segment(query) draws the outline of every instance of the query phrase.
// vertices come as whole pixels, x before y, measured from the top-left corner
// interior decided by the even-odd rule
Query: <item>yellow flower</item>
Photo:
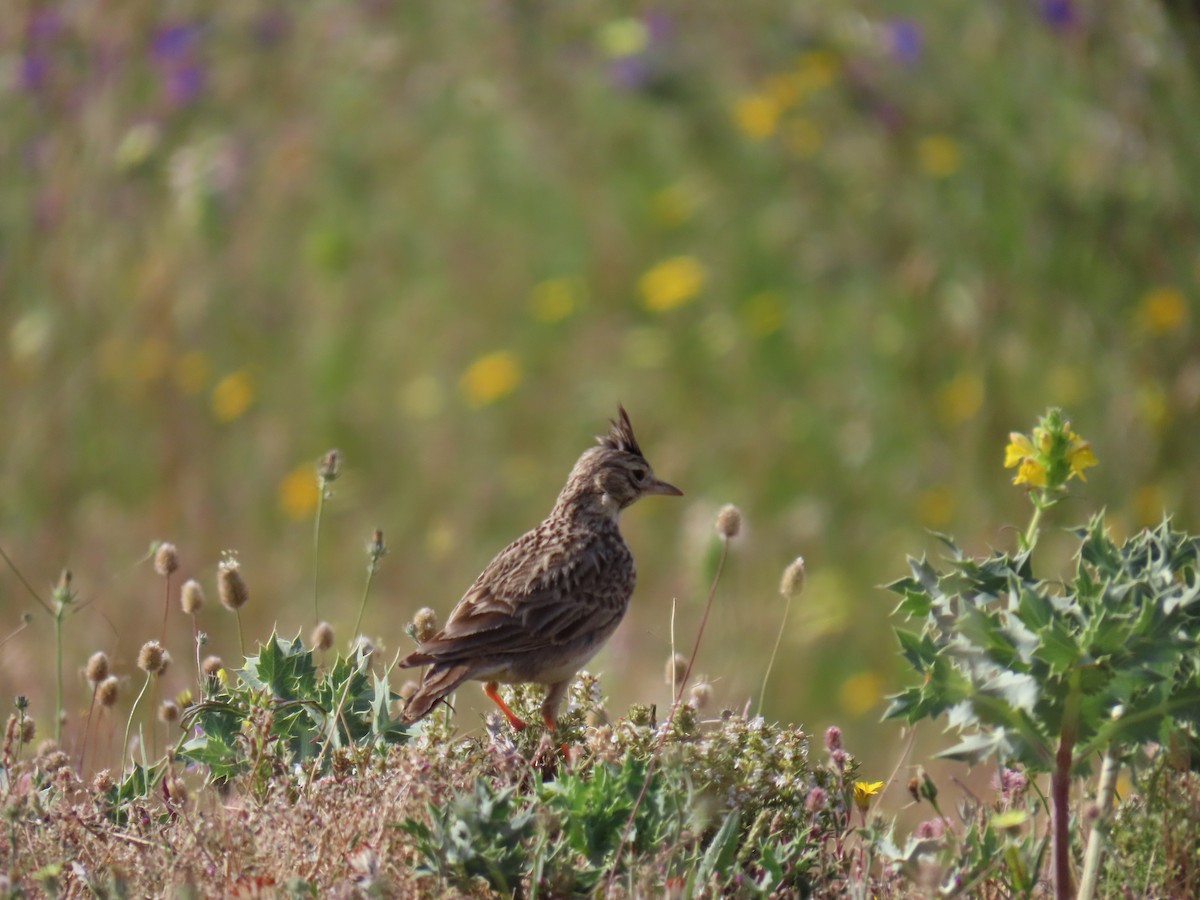
[[[856,781],[853,787],[853,797],[855,805],[861,810],[865,811],[870,806],[870,798],[878,794],[884,785],[883,781],[870,782]]]
[[[946,424],[953,425],[968,421],[977,414],[984,401],[984,387],[980,377],[970,373],[960,373],[943,385],[938,394],[938,406],[941,417]]]
[[[1084,469],[1097,465],[1098,461],[1093,452],[1088,442],[1080,440],[1077,435],[1071,434],[1072,442],[1067,454],[1067,459],[1070,470],[1070,476],[1077,476],[1082,481],[1086,481],[1086,477],[1083,473]]]
[[[643,274],[639,280],[639,286],[645,307],[652,312],[665,312],[683,305],[693,299],[703,287],[707,279],[705,268],[694,258],[689,256],[679,256],[662,261]]]
[[[744,96],[735,103],[733,111],[734,120],[741,131],[747,136],[755,140],[763,140],[775,133],[782,110],[778,100],[768,94],[757,93]]]
[[[937,528],[945,525],[952,517],[956,508],[957,499],[954,490],[948,485],[934,485],[920,492],[917,497],[916,507],[917,515],[924,525],[931,528]]]
[[[1179,329],[1187,319],[1187,309],[1183,293],[1175,286],[1160,286],[1149,291],[1141,298],[1137,313],[1138,323],[1144,330],[1153,334],[1164,334]]]
[[[650,212],[656,223],[665,228],[674,228],[689,220],[694,214],[698,205],[698,198],[686,184],[678,183],[659,189],[650,199]]]
[[[1024,483],[1034,487],[1044,487],[1047,482],[1047,474],[1045,466],[1035,458],[1027,458],[1021,461],[1017,474],[1013,479],[1013,484],[1018,485]]]
[[[779,293],[772,291],[764,291],[749,297],[743,313],[747,329],[754,337],[765,337],[777,331],[785,321],[785,308],[783,299]]]
[[[795,79],[802,95],[809,93],[829,85],[837,75],[839,67],[839,61],[833,53],[825,50],[814,50],[802,53],[796,62]]]
[[[278,501],[281,509],[290,519],[301,520],[308,518],[315,509],[318,499],[318,488],[312,465],[305,463],[297,466],[285,475],[278,486]]]
[[[215,418],[222,422],[230,422],[242,416],[253,402],[254,396],[254,386],[249,372],[245,369],[240,369],[225,376],[214,387],[211,399],[211,408]]]
[[[553,278],[541,282],[534,287],[530,295],[531,313],[536,320],[547,323],[553,323],[568,318],[578,305],[580,289],[576,280],[569,278]]]
[[[922,138],[917,147],[918,161],[925,173],[935,178],[943,178],[953,174],[959,169],[961,161],[958,143],[951,137],[944,134],[933,134]]]
[[[1010,468],[1015,467],[1024,460],[1035,456],[1036,452],[1029,438],[1023,434],[1014,432],[1009,435],[1010,440],[1005,449],[1005,457],[1004,468]]]
[[[841,705],[849,715],[858,716],[866,712],[876,705],[882,696],[883,682],[879,675],[870,671],[863,671],[848,677],[839,688],[839,700]]]
[[[474,407],[483,407],[511,393],[517,386],[522,378],[518,360],[512,352],[499,350],[484,355],[475,360],[466,370],[462,376],[460,386],[469,404]]]
[[[627,17],[614,20],[605,24],[598,32],[597,43],[606,55],[613,58],[629,57],[639,53],[646,48],[649,40],[649,30],[645,22],[637,18]]]

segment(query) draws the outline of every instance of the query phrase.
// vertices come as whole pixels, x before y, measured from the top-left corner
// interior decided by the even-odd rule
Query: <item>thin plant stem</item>
[[[98,685],[93,684],[91,699],[85,725],[85,732],[79,756],[78,767],[79,771],[82,775],[90,731],[91,723],[96,703],[96,696]]]
[[[363,618],[372,582],[377,568],[374,558],[368,566],[367,575],[359,608],[353,630],[351,633],[352,639],[357,637]]]
[[[1119,755],[1111,745],[1104,754],[1097,794],[1097,803],[1099,814],[1093,825],[1085,853],[1084,867],[1077,896],[1078,900],[1093,900],[1109,830],[1109,819],[1114,801],[1117,776],[1120,769]]]
[[[122,750],[122,759],[121,776],[124,777],[126,760],[128,753],[128,744],[130,728],[141,700],[144,695],[146,690],[150,683],[152,675],[148,672],[144,683],[131,709],[124,736]]]
[[[61,733],[63,702],[63,661],[62,638],[62,621],[66,606],[60,600],[57,604],[54,621],[56,644],[56,668],[57,672],[56,687],[56,707],[54,712],[55,740],[61,747]]]
[[[160,643],[165,645],[170,603],[170,573],[164,577],[165,586],[164,607],[164,613],[160,639]]]
[[[235,614],[238,626],[239,646],[243,660],[246,656],[241,616],[240,615],[240,609],[235,609]]]
[[[8,566],[28,592],[47,614],[53,615],[51,608],[40,596],[24,576],[23,574],[7,554],[1,546],[0,548],[0,555]]]
[[[198,627],[198,623],[194,611],[191,615],[193,627],[193,640],[198,687],[203,695],[204,682],[204,678],[201,667],[200,647]]]
[[[317,506],[314,520],[313,541],[313,587],[314,625],[321,621],[319,610],[319,543],[320,527],[327,485],[324,475],[318,475],[318,492]]]
[[[790,591],[785,600],[785,607],[780,625],[762,682],[759,701],[756,715],[762,715],[768,681],[784,634],[792,600],[792,595]]]
[[[689,680],[711,610],[716,591],[728,554],[728,538],[722,537],[721,542],[721,551],[708,593],[705,606],[691,654],[681,682],[675,692],[669,714],[657,741],[652,749],[643,783],[631,810],[615,854],[604,893],[605,897],[610,893],[618,871],[620,860],[627,845],[641,804],[649,788],[661,750],[669,734],[678,710],[684,689]]]

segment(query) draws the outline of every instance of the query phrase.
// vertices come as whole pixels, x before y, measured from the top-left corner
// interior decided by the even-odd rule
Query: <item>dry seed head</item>
[[[34,754],[38,757],[47,757],[53,754],[59,750],[59,744],[52,738],[44,738],[38,745]]]
[[[688,666],[688,659],[683,654],[677,653],[668,659],[664,677],[665,683],[678,685],[684,678],[686,674]]]
[[[702,680],[693,685],[690,691],[688,704],[698,711],[705,709],[711,703],[713,695],[713,690],[710,683]]]
[[[203,661],[201,667],[202,671],[206,676],[215,677],[222,668],[223,663],[220,657],[215,655],[209,655]]]
[[[92,786],[95,791],[99,793],[106,793],[115,785],[111,774],[108,769],[103,769],[96,773],[93,779]]]
[[[333,627],[326,621],[321,621],[314,628],[311,634],[310,641],[313,649],[323,651],[330,649],[333,645],[335,636]]]
[[[23,718],[20,724],[20,742],[26,744],[31,743],[36,735],[36,727],[33,719],[29,718]]]
[[[157,674],[160,676],[164,675],[173,661],[171,654],[166,650],[164,648],[162,661]]]
[[[110,675],[99,683],[96,688],[96,698],[102,707],[111,707],[115,704],[118,697],[119,689],[119,683],[116,676]]]
[[[204,604],[205,599],[202,587],[195,579],[190,579],[181,586],[180,597],[181,608],[185,614],[194,615],[200,611]]]
[[[160,721],[167,724],[171,724],[179,721],[180,711],[180,706],[173,700],[167,699],[162,702],[159,707],[157,712],[157,716]]]
[[[428,607],[423,607],[416,612],[413,618],[414,636],[418,642],[425,643],[438,631],[437,616],[434,610]]]
[[[108,676],[110,669],[108,657],[104,652],[98,651],[89,658],[86,666],[85,673],[88,680],[94,687],[102,681]]]
[[[240,572],[240,566],[236,556],[228,555],[219,563],[218,583],[220,600],[223,606],[234,612],[244,606],[248,599],[248,590]]]
[[[340,452],[336,449],[330,449],[322,458],[318,468],[318,476],[323,483],[328,483],[334,481],[338,476],[339,472]]]
[[[742,522],[742,514],[739,508],[731,504],[727,504],[718,511],[715,522],[715,529],[720,536],[727,539],[735,538],[740,533]]]
[[[169,795],[171,801],[177,805],[186,805],[189,798],[188,790],[183,780],[178,778],[171,778],[168,782],[167,787]]]
[[[797,556],[794,561],[785,568],[780,583],[780,593],[786,598],[791,599],[802,592],[805,582],[805,564],[803,556]]]
[[[145,643],[139,652],[137,660],[138,668],[149,674],[158,674],[163,667],[164,653],[163,649],[159,642],[153,640]]]
[[[178,548],[171,542],[160,542],[154,554],[154,566],[156,573],[167,578],[179,568]]]

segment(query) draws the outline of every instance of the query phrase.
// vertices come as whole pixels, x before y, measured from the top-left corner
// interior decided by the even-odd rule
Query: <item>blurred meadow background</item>
[[[403,627],[420,605],[445,615],[491,555],[547,513],[572,463],[623,401],[656,473],[685,490],[683,500],[653,498],[627,511],[622,525],[639,561],[640,585],[623,628],[594,662],[617,713],[634,701],[666,704],[673,598],[677,644],[691,647],[714,561],[713,512],[730,501],[745,513],[696,667],[713,681],[718,706],[754,700],[781,620],[780,573],[798,553],[807,559],[807,587],[793,605],[766,700],[766,715],[817,729],[836,721],[867,765],[894,763],[897,725],[877,725],[885,694],[903,685],[883,583],[905,573],[904,554],[937,550],[929,530],[955,533],[969,550],[1013,543],[1029,507],[1001,465],[1008,432],[1027,429],[1047,404],[1062,404],[1101,462],[1051,521],[1072,526],[1103,505],[1122,531],[1177,513],[1179,527],[1197,529],[1200,368],[1196,299],[1200,290],[1200,47],[1159,3],[765,0],[725,3],[291,3],[250,0],[232,6],[185,2],[16,4],[0,27],[0,422],[0,544],[45,600],[62,567],[72,570],[79,603],[64,626],[69,740],[91,698],[81,670],[88,653],[103,648],[129,674],[140,644],[159,635],[164,590],[146,555],[152,540],[170,540],[211,598],[199,620],[212,652],[237,658],[236,623],[214,600],[219,553],[236,548],[249,589],[246,635],[307,633],[313,622],[315,463],[332,446],[342,451],[342,472],[324,506],[319,564],[321,607],[345,645],[357,611],[372,530],[381,529],[388,547],[361,629],[391,655],[411,645]],[[27,693],[44,734],[53,702],[53,624],[8,567],[0,570],[0,640],[0,696]],[[167,641],[181,688],[190,682],[191,627],[173,598]],[[461,698],[460,726],[478,728],[473,689]]]

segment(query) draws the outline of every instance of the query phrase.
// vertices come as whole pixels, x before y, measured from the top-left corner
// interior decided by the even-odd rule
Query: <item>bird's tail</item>
[[[427,672],[419,688],[408,700],[402,713],[403,722],[412,724],[428,714],[438,702],[471,677],[473,669],[468,663],[435,665]]]

